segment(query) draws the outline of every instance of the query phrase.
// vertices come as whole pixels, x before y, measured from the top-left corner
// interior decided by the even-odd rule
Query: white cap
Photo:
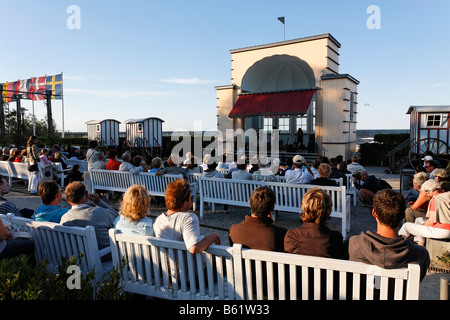
[[[300,155],[296,155],[295,157],[294,155],[293,162],[295,164],[300,165],[304,163],[305,163],[305,159],[304,157]]]
[[[423,158],[422,159],[422,160],[429,161],[433,160],[433,157],[428,155]]]

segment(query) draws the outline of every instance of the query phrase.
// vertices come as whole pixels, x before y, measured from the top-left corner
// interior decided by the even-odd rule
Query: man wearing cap
[[[425,167],[426,172],[429,177],[429,178],[433,178],[436,168],[438,168],[438,167],[437,163],[433,160],[429,160],[431,161],[426,162]]]
[[[286,183],[306,184],[310,184],[313,179],[313,174],[309,166],[304,157],[300,155],[296,155],[293,159],[293,163],[292,170],[286,171],[285,175]]]

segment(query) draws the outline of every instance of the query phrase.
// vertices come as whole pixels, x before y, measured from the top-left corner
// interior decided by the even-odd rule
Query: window
[[[280,133],[289,133],[290,131],[290,118],[288,117],[284,117],[286,118],[279,118],[278,121],[279,125],[278,127],[280,131]]]
[[[263,118],[263,130],[266,132],[272,132],[273,124],[273,119],[271,118]]]
[[[142,123],[138,123],[137,126],[137,132],[143,132],[143,124]]]
[[[300,127],[305,134],[307,131],[307,118],[306,116],[304,117],[297,117],[296,120],[296,132],[298,131],[298,127],[299,129]]]
[[[101,132],[101,126],[102,125],[98,124],[96,126],[96,130],[97,134],[99,132]]]
[[[427,127],[440,127],[441,125],[441,115],[439,114],[428,114],[426,124],[427,122]]]

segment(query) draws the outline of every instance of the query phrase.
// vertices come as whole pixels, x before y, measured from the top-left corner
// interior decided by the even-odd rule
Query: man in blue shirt
[[[61,217],[70,209],[59,206],[62,199],[62,194],[60,186],[54,181],[49,181],[42,183],[38,190],[43,203],[40,207],[36,210],[34,218],[37,221],[47,221],[51,222],[60,223]]]

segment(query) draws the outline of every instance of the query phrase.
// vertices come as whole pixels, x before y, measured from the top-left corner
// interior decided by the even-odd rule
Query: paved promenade
[[[238,223],[244,220],[244,216],[250,214],[250,210],[247,208],[234,207],[230,206],[229,213],[225,213],[220,205],[216,205],[216,211],[214,215],[206,205],[204,219],[200,220],[202,234],[206,234],[211,232],[215,232],[219,234],[222,245],[229,245],[228,236],[228,231],[231,225]],[[351,207],[351,231],[346,235],[349,237],[360,233],[367,230],[376,231],[376,223],[371,214],[372,207],[364,207],[358,199],[357,205]],[[26,207],[36,210],[41,204],[41,200],[39,196],[27,194],[25,184],[17,183],[13,183],[10,193],[4,197],[12,201],[20,208]],[[440,279],[443,275],[450,279],[449,273],[428,272],[427,276],[421,283],[420,300],[439,300],[440,287]],[[383,172],[385,168],[379,167],[366,167],[368,173],[388,181],[395,190],[399,190],[400,186],[400,174],[387,174]],[[288,229],[296,228],[301,225],[299,214],[282,212],[277,215],[275,223]],[[152,204],[151,209],[151,216],[156,217],[165,211],[165,207],[161,205]],[[341,220],[337,218],[331,218],[328,224],[330,228],[341,230]],[[117,200],[107,200],[103,198],[111,207],[118,209],[119,204]],[[62,206],[69,207],[63,196]]]

